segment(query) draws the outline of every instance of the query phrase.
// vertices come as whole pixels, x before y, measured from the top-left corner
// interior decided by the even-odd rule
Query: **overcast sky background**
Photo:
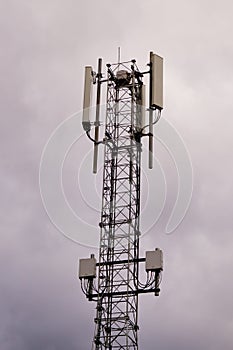
[[[113,1],[35,0],[7,1],[1,0],[0,5],[1,20],[0,25],[1,49],[0,79],[1,89],[1,173],[0,318],[0,350],[87,350],[91,348],[95,304],[89,303],[81,293],[79,282],[76,277],[77,261],[93,252],[97,255],[97,250],[76,244],[64,237],[51,223],[42,205],[38,183],[40,159],[44,145],[57,125],[82,108],[83,73],[85,64],[96,66],[97,57],[103,57],[105,62],[116,61],[118,45],[122,50],[122,59],[136,58],[140,67],[145,67],[150,49],[165,58],[165,105],[163,116],[172,123],[182,136],[191,155],[194,173],[194,190],[191,206],[183,222],[173,234],[166,236],[164,229],[177,193],[176,183],[169,174],[177,175],[161,147],[157,144],[159,160],[163,163],[169,192],[164,212],[158,223],[141,241],[142,253],[157,246],[163,248],[165,264],[161,294],[159,299],[149,295],[140,297],[139,342],[141,349],[176,350],[229,350],[233,348],[233,312],[232,199],[233,195],[232,174],[232,138],[233,46],[232,41],[233,23],[232,19],[233,7],[232,1],[165,1]],[[79,156],[75,165],[75,154],[87,153],[91,145],[85,140],[82,148],[73,147],[66,175],[66,182],[72,184],[81,161]],[[67,190],[73,202],[82,200],[78,193],[72,197],[70,188],[67,184]],[[97,225],[100,217],[90,211],[90,219]],[[148,208],[145,215],[153,216],[153,208]],[[157,195],[150,190],[151,197]],[[90,172],[88,179],[94,179]]]

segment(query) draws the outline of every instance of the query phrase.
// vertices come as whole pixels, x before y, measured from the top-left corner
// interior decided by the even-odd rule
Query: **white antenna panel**
[[[163,109],[163,58],[153,53],[151,53],[150,62],[151,60],[152,68],[151,66],[152,72],[152,87],[151,102],[151,106],[154,106],[160,109]]]
[[[146,106],[145,108],[146,103],[145,98],[146,100],[146,87],[144,83],[141,87],[141,127],[142,129],[145,125],[145,112]]]
[[[91,66],[86,66],[85,68],[85,72],[84,91],[83,110],[83,116],[82,120],[84,129],[86,130],[85,126],[88,128],[90,128],[90,115],[89,117],[90,111],[91,100],[92,90],[93,79],[92,76],[92,71],[93,71]]]

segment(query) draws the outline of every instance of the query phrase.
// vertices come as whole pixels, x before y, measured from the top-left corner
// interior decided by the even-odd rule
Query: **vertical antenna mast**
[[[93,168],[93,173],[97,174],[97,167],[98,155],[98,151],[99,131],[99,122],[100,108],[101,94],[101,90],[102,66],[102,60],[103,59],[99,58],[98,63],[97,82],[97,90],[96,107],[96,111],[95,130],[95,138],[94,149]]]
[[[92,350],[108,350],[138,350],[138,294],[152,292],[159,296],[159,284],[163,263],[162,251],[158,249],[146,252],[145,257],[140,258],[139,253],[140,223],[140,194],[142,138],[148,136],[151,141],[153,137],[154,116],[162,109],[161,100],[156,100],[158,92],[154,86],[159,72],[155,69],[156,61],[153,53],[150,54],[149,71],[143,72],[139,71],[135,60],[120,63],[120,51],[118,47],[118,64],[107,64],[107,80],[102,80],[101,62],[99,58],[97,78],[97,94],[95,132],[95,138],[90,137],[90,131],[85,123],[91,124],[88,118],[84,118],[83,125],[89,139],[94,142],[94,155],[93,172],[97,172],[97,148],[100,143],[104,144],[104,159],[101,219],[99,224],[100,228],[100,238],[99,259],[97,263],[94,255],[87,259],[81,259],[79,266],[79,276],[83,290],[87,298],[97,303],[95,323],[95,332]],[[105,129],[105,138],[99,142],[100,87],[103,82],[107,82],[107,99]],[[142,80],[145,74],[150,74],[149,133],[144,133],[145,127],[145,86]],[[147,278],[145,283],[140,282],[139,266],[141,262],[145,263]],[[148,166],[152,167],[152,158],[150,158]],[[85,84],[85,95],[89,91]],[[152,144],[149,140],[150,150]],[[95,76],[94,71],[91,76]],[[98,277],[95,284],[96,275]]]
[[[118,64],[120,64],[121,56],[121,49],[122,48],[118,47]]]

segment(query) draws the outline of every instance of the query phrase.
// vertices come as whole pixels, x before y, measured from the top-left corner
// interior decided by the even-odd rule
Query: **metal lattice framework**
[[[140,188],[141,166],[141,137],[146,136],[153,137],[151,131],[147,135],[142,131],[146,128],[142,124],[143,105],[142,107],[143,85],[142,80],[143,74],[152,72],[139,73],[135,60],[132,61],[108,65],[108,76],[106,80],[102,80],[101,67],[100,63],[97,76],[99,87],[102,82],[107,82],[107,98],[105,132],[105,140],[98,142],[90,137],[90,124],[88,120],[84,121],[83,125],[88,137],[94,142],[95,152],[99,143],[104,143],[104,164],[101,220],[99,224],[101,230],[100,235],[99,261],[97,264],[93,254],[86,264],[95,264],[98,269],[98,280],[96,285],[94,281],[95,273],[86,270],[80,274],[81,284],[83,290],[88,299],[97,302],[95,324],[96,324],[92,350],[102,350],[106,349],[113,350],[138,350],[138,294],[143,293],[154,292],[157,296],[159,292],[159,277],[163,266],[151,267],[147,268],[147,281],[143,284],[139,282],[139,263],[147,259],[139,257],[140,217]],[[156,116],[154,124],[159,118],[160,110],[150,108],[150,131],[154,111]],[[97,90],[97,123],[99,110],[100,90]],[[98,122],[95,127],[98,129]]]
[[[105,146],[105,152],[103,178],[103,198],[101,220],[100,224],[101,232],[99,258],[98,297],[96,324],[96,332],[94,341],[96,349],[137,349],[137,315],[138,305],[137,282],[138,270],[134,259],[138,259],[140,196],[140,172],[141,144],[132,137],[134,130],[136,133],[137,109],[137,94],[140,89],[133,76],[130,86],[119,87],[109,79],[108,88],[106,122],[106,133],[109,139]],[[124,64],[124,69],[129,69]],[[122,68],[117,65],[116,69]]]

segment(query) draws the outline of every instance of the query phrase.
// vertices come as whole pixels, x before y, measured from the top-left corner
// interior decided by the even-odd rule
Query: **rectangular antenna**
[[[90,129],[90,112],[91,98],[92,86],[93,82],[92,73],[92,67],[90,66],[86,66],[85,69],[84,91],[83,109],[82,124],[85,131],[89,131]]]
[[[146,106],[145,108],[146,103],[145,98],[146,100],[146,88],[145,84],[142,84],[141,89],[141,127],[142,129],[145,125],[145,114]]]
[[[159,109],[163,109],[163,58],[151,52],[150,54],[151,74],[151,96],[150,107],[155,107]]]
[[[96,111],[95,130],[95,140],[96,144],[94,144],[94,148],[93,167],[93,173],[96,174],[97,172],[98,153],[98,145],[97,143],[99,139],[99,118],[100,110],[101,92],[101,82],[102,72],[101,74],[102,66],[102,58],[99,58],[98,63],[97,82],[97,92],[96,107]]]
[[[161,110],[162,108],[163,110],[163,58],[158,55],[157,55],[152,52],[150,52],[150,81],[149,104],[150,108],[149,115],[149,135],[150,133],[149,140],[149,169],[153,169],[153,111],[157,109]]]

